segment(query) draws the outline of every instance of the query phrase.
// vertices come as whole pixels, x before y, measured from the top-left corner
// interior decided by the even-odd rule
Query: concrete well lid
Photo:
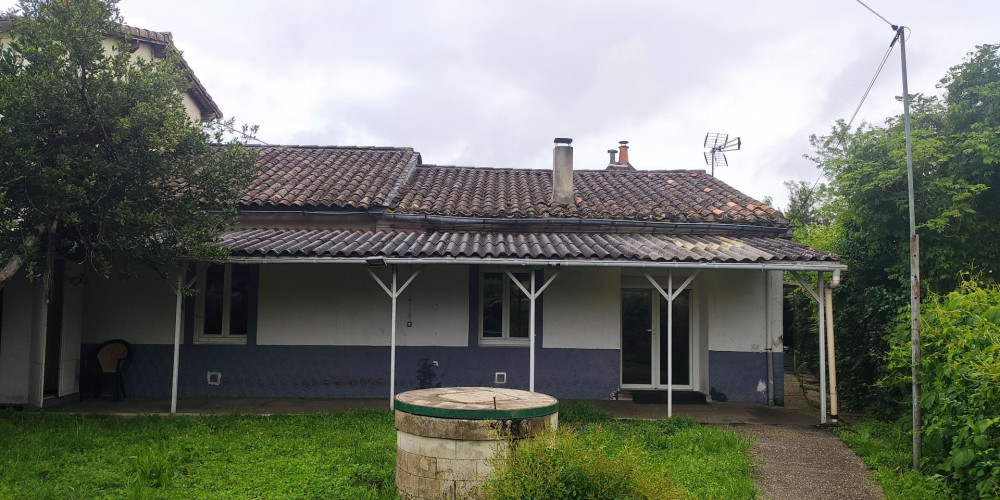
[[[548,395],[521,390],[486,387],[453,387],[424,389],[405,392],[395,396],[394,408],[402,412],[433,417],[480,420],[497,419],[531,418],[550,415],[558,411],[558,400]]]

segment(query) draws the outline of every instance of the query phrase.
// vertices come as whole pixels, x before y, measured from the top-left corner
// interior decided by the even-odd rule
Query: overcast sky
[[[574,138],[576,168],[604,168],[618,140],[630,140],[630,161],[638,169],[704,169],[703,142],[706,131],[741,136],[744,150],[728,154],[730,167],[719,169],[716,176],[756,198],[772,195],[780,208],[786,203],[784,179],[816,179],[819,170],[801,155],[810,152],[808,135],[827,132],[837,118],[849,119],[892,38],[891,27],[853,0],[663,1],[387,1],[359,0],[313,1],[123,0],[119,5],[128,24],[173,34],[175,43],[226,115],[260,127],[259,138],[271,144],[368,145],[409,146],[422,153],[424,163],[503,167],[550,168],[553,137]],[[937,94],[936,83],[976,45],[1000,42],[1000,0],[866,0],[868,5],[892,22],[912,28],[907,50],[911,93]],[[901,75],[898,44],[858,118],[878,123],[900,111]]]

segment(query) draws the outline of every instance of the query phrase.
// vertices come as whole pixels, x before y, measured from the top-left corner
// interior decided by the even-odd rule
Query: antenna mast
[[[741,138],[737,137],[733,139],[729,139],[729,135],[722,133],[707,133],[705,138],[703,147],[710,150],[704,152],[704,156],[706,164],[711,166],[711,174],[714,178],[714,172],[716,165],[723,166],[728,166],[728,162],[726,157],[725,152],[730,151],[736,151],[741,149]]]

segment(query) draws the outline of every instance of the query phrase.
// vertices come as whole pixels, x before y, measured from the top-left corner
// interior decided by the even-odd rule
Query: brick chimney
[[[628,141],[619,141],[620,146],[619,147],[619,158],[618,163],[625,165],[629,165],[628,152],[628,145],[627,147]]]
[[[552,199],[552,203],[557,204],[571,204],[573,201],[573,149],[571,145],[573,139],[567,138],[556,138],[554,141],[555,145],[553,150]]]

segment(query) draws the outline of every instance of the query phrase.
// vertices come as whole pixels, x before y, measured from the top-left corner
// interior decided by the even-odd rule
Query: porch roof
[[[388,262],[491,263],[558,265],[611,265],[653,267],[733,267],[824,270],[844,269],[836,255],[781,238],[760,236],[697,235],[693,234],[491,232],[415,231],[373,231],[306,229],[239,229],[224,234],[220,243],[232,250],[231,259],[242,261],[347,261],[382,257]]]

